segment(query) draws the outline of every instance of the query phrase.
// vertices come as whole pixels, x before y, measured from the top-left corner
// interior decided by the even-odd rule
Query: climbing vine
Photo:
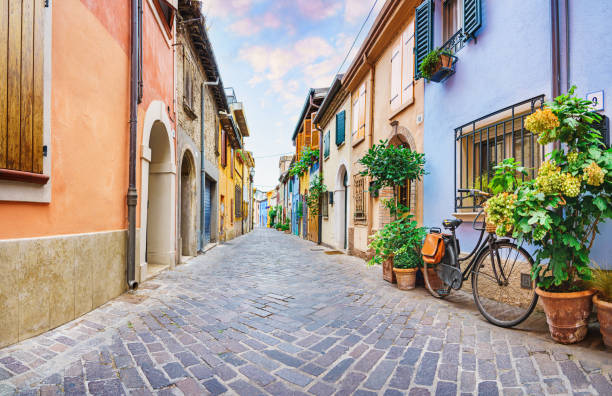
[[[309,192],[307,199],[307,204],[311,214],[318,215],[320,211],[320,199],[321,195],[327,191],[325,184],[324,184],[321,176],[317,174],[313,179],[310,185]]]
[[[301,176],[315,163],[319,160],[319,149],[313,149],[309,147],[305,147],[301,153],[301,157],[299,161],[293,164],[289,171],[291,176]]]

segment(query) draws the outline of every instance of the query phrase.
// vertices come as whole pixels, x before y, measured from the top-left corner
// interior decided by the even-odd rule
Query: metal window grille
[[[356,221],[362,221],[366,220],[366,211],[365,192],[366,188],[365,177],[366,176],[356,175],[354,177],[354,185],[353,192],[355,207],[354,217]]]
[[[235,212],[235,217],[237,218],[241,217],[242,194],[242,190],[241,186],[237,185],[235,187],[235,196],[234,200]]]
[[[536,136],[524,128],[524,118],[544,105],[544,95],[535,97],[504,108],[463,125],[455,129],[455,140],[456,144],[455,157],[455,211],[466,210],[476,211],[481,207],[480,202],[476,202],[470,198],[468,193],[459,193],[457,189],[475,189],[486,190],[489,181],[495,172],[493,167],[507,158],[514,158],[527,168],[529,173],[528,178],[534,178],[544,157],[544,147],[538,144]]]

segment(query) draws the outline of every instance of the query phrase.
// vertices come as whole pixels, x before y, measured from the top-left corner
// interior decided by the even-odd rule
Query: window
[[[366,83],[364,82],[356,93],[355,97],[353,101],[353,143],[358,142],[365,138],[366,120]]]
[[[362,222],[366,221],[366,208],[365,191],[366,187],[365,180],[365,176],[355,175],[354,178],[354,182],[353,195],[354,199],[355,207],[354,217],[356,222]]]
[[[445,42],[451,38],[454,34],[462,28],[463,19],[462,8],[462,0],[445,0],[443,4],[443,42]]]
[[[183,103],[186,111],[191,117],[195,116],[194,109],[194,92],[193,88],[194,82],[193,80],[194,76],[193,66],[190,60],[186,56],[184,59],[184,81]]]
[[[414,25],[412,22],[402,34],[400,38],[400,42],[393,48],[391,62],[391,99],[390,97],[391,110],[396,110],[402,105],[411,103],[414,97],[413,91],[414,71]]]
[[[155,5],[159,16],[165,28],[167,33],[171,38],[172,32],[174,17],[174,10],[173,6],[169,4],[167,0],[153,0]]]
[[[236,185],[235,188],[235,196],[234,200],[235,208],[235,216],[236,218],[240,218],[242,216],[241,212],[242,200],[242,189],[240,185]]]
[[[227,137],[226,133],[224,129],[222,129],[221,132],[221,146],[220,144],[221,152],[221,165],[224,167],[228,166],[227,165]]]
[[[47,182],[48,176],[43,175],[43,24],[43,2],[23,2],[23,8],[20,7],[21,1],[16,1],[17,6],[8,14],[3,14],[3,31],[0,35],[0,91],[3,95],[0,99],[0,178],[43,184]]]
[[[328,217],[329,213],[328,209],[329,201],[329,194],[332,192],[323,192],[321,196],[321,215],[326,218]]]
[[[346,116],[346,112],[344,110],[337,114],[336,115],[336,145],[339,146],[343,144],[345,140],[345,136],[346,120],[345,121]]]
[[[230,177],[233,178],[234,178],[234,149],[232,148],[230,148],[230,168],[231,166],[230,173]]]
[[[512,106],[502,109],[464,125],[455,130],[456,142],[455,158],[457,167],[456,184],[457,189],[485,189],[494,173],[493,167],[507,158],[514,158],[527,168],[529,173],[528,178],[535,177],[543,159],[545,149],[537,143],[537,137],[524,128],[524,118],[542,106],[545,99],[543,95],[516,104]],[[456,210],[465,209],[476,211],[479,205],[463,193],[456,193]]]
[[[328,158],[330,154],[330,131],[328,131],[325,135],[323,144],[324,148],[323,150],[324,158]]]

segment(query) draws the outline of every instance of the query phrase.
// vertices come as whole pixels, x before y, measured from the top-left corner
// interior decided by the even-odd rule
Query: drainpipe
[[[560,88],[561,84],[560,79],[560,55],[559,32],[559,0],[551,0],[551,53],[552,79],[552,97],[554,98],[560,95]],[[561,147],[559,142],[553,142],[553,148],[558,149]]]
[[[205,196],[206,192],[205,175],[205,144],[204,140],[205,136],[205,121],[204,117],[205,99],[205,84],[201,83],[201,110],[200,114],[201,134],[200,156],[201,166],[201,174],[200,215],[200,228],[199,243],[201,253],[204,249],[205,227]]]
[[[131,31],[130,88],[129,153],[129,183],[127,195],[128,223],[127,262],[127,283],[130,290],[138,288],[138,283],[135,278],[136,234],[136,208],[138,197],[136,186],[136,151],[137,129],[137,107],[139,87],[139,50],[140,44],[138,38],[138,30],[139,26],[138,22],[141,5],[141,0],[131,0]]]
[[[323,141],[323,132],[318,125],[315,125],[316,130],[319,131],[319,146],[320,150],[319,157],[319,172],[320,178],[323,178],[323,167],[322,169],[323,162],[322,156],[323,145],[322,147]],[[322,210],[319,210],[318,219],[318,237],[317,244],[321,246],[322,240]]]
[[[570,69],[570,32],[569,28],[570,24],[569,5],[569,0],[565,0],[565,32],[566,40],[565,38],[566,60],[566,91],[570,90],[571,85],[570,76],[571,78]]]
[[[374,97],[375,73],[375,69],[373,64],[368,58],[367,54],[364,54],[363,61],[369,66],[370,70],[370,111],[368,137],[369,135],[369,148],[372,148],[374,143],[373,134],[374,127],[373,123],[374,119],[373,117],[374,109]],[[368,194],[369,200],[369,204],[370,214],[367,218],[367,231],[368,237],[372,235],[373,223],[373,207],[374,199],[371,194]]]

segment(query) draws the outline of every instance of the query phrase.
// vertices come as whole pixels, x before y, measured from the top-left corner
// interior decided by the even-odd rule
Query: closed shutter
[[[463,24],[464,34],[469,37],[473,37],[482,24],[481,11],[481,0],[464,0],[463,3],[464,10],[463,11]]]
[[[402,97],[402,105],[413,101],[414,97],[414,23],[411,23],[403,34],[402,37]]]
[[[304,147],[311,147],[312,142],[311,141],[311,120],[307,118],[304,122],[303,126],[304,132]]]
[[[433,48],[433,4],[432,0],[426,0],[416,8],[415,15],[416,20],[415,29],[415,48],[414,52],[415,56],[415,70],[417,73],[417,79],[420,78],[419,66],[423,60]]]
[[[339,146],[345,141],[345,135],[346,113],[343,109],[343,111],[337,114],[336,117],[336,145]]]
[[[0,168],[36,173],[43,173],[43,22],[43,12],[44,2],[37,0],[0,0]]]
[[[227,155],[226,134],[225,130],[221,130],[221,164],[224,168],[227,164]]]
[[[330,151],[330,131],[329,131],[325,134],[324,141],[324,158],[325,158],[329,157]]]
[[[392,110],[398,108],[401,102],[402,78],[402,43],[401,43],[394,47],[392,51],[391,66],[391,84],[390,105]]]
[[[234,149],[232,148],[230,148],[230,166],[231,168],[230,173],[230,177],[233,178],[234,176],[235,165],[234,154]]]
[[[316,125],[314,121],[316,113],[312,113],[311,116],[311,146],[314,148],[318,149],[320,144],[319,139],[319,132],[317,128],[316,130]]]
[[[357,135],[357,139],[361,139],[365,137],[366,121],[366,87],[365,82],[361,87],[359,93],[359,118],[358,116],[359,127]]]
[[[359,91],[357,91],[353,100],[352,115],[352,127],[351,131],[353,136],[353,141],[356,140],[357,130],[358,132],[359,126]]]

